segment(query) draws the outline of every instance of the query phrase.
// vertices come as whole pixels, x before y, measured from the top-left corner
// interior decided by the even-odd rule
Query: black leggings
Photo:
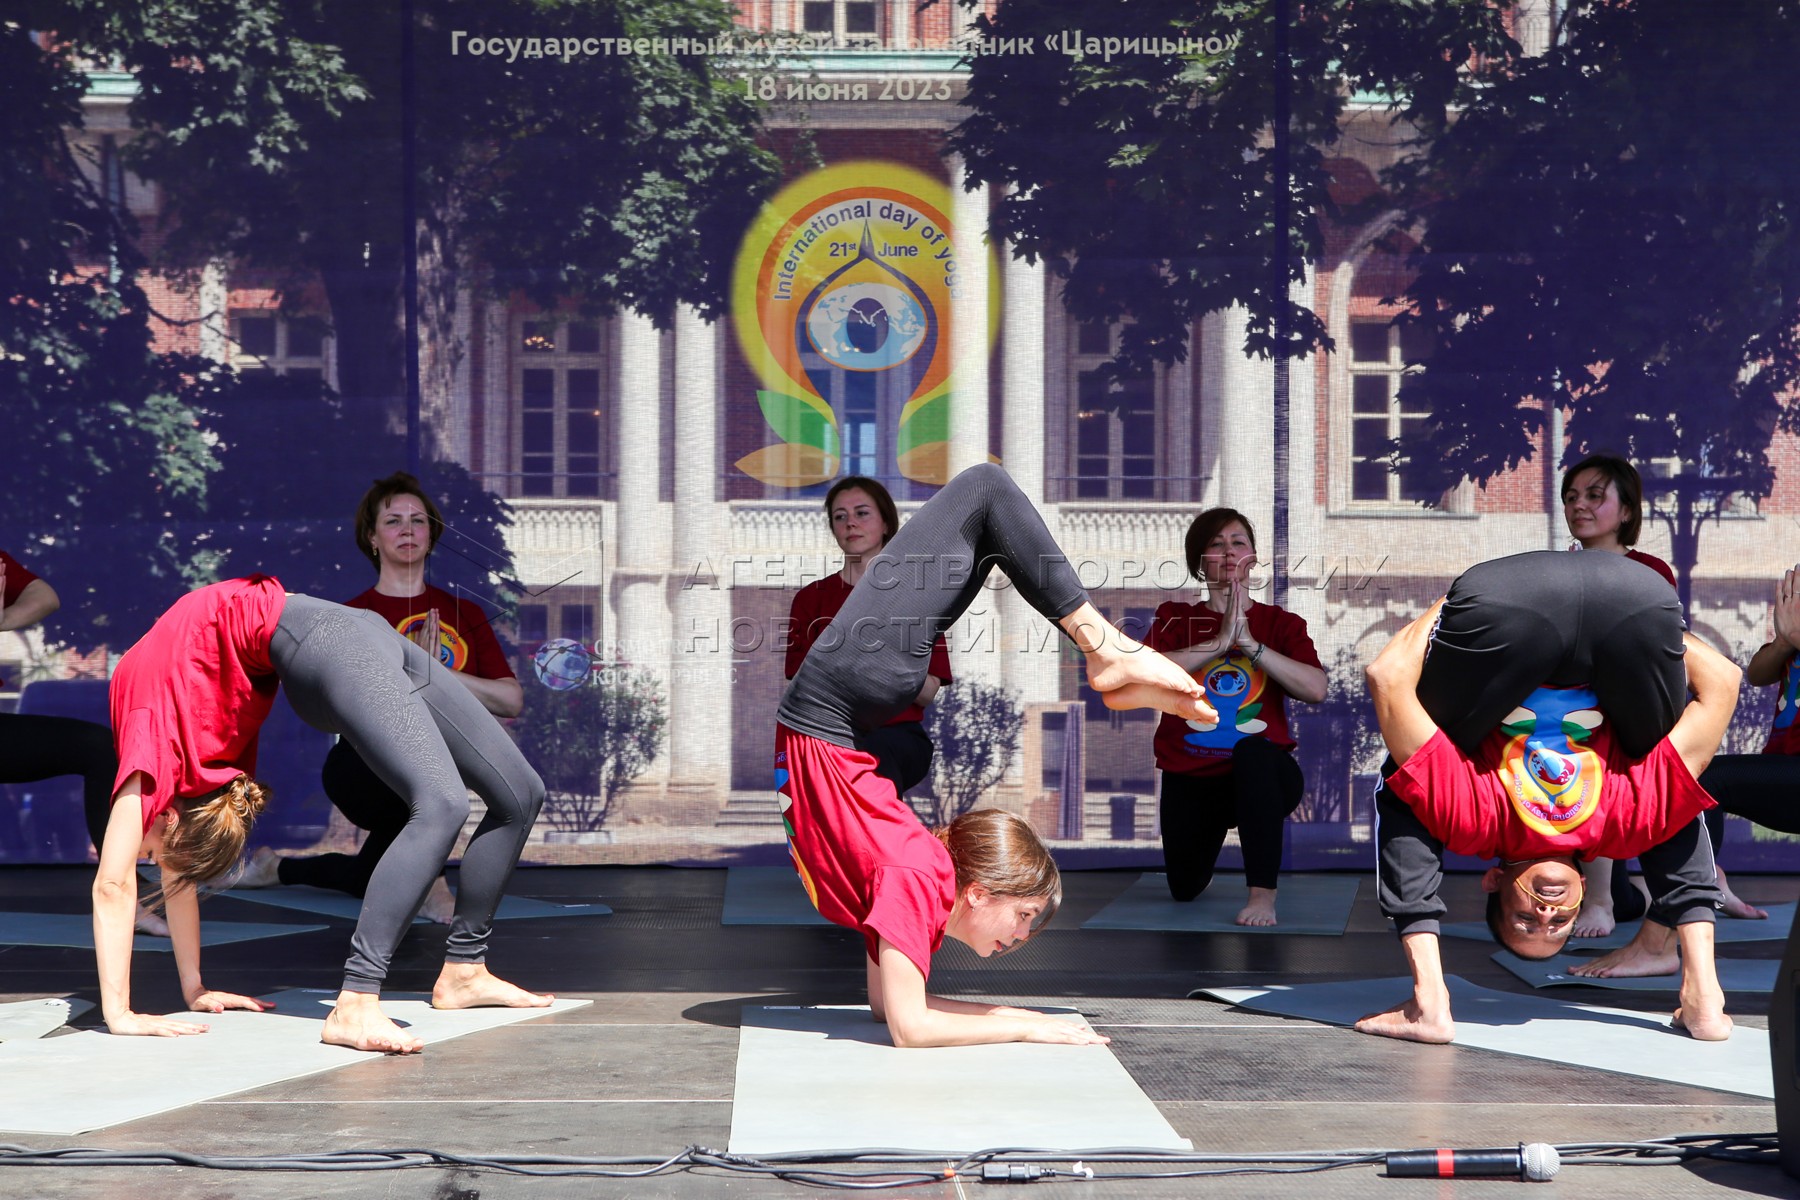
[[[335,808],[367,835],[356,854],[332,853],[281,858],[278,870],[279,881],[285,885],[306,885],[344,892],[360,898],[364,896],[377,864],[411,819],[411,810],[404,799],[378,776],[346,740],[339,739],[330,750],[320,773],[324,791]]]
[[[83,782],[83,814],[88,836],[97,851],[101,845],[110,816],[112,792],[118,765],[111,731],[105,726],[75,718],[32,714],[0,714],[0,783],[27,783],[67,775],[79,775]],[[73,843],[81,836],[69,829],[69,845],[57,847],[62,857],[80,852]]]
[[[908,721],[886,725],[859,735],[857,739],[857,748],[870,754],[877,759],[876,773],[894,783],[897,794],[903,797],[927,778],[934,754],[934,747],[919,721]]]
[[[993,567],[998,566],[1030,605],[1052,622],[1070,614],[1088,600],[1084,588],[1032,504],[999,467],[985,463],[959,473],[930,500],[868,564],[863,577],[806,656],[779,705],[776,719],[791,730],[848,748],[913,703],[928,673],[930,653],[935,639],[967,610]]]
[[[1164,862],[1170,894],[1178,901],[1191,901],[1209,886],[1228,830],[1238,827],[1247,886],[1275,890],[1281,861],[1284,823],[1304,795],[1304,777],[1293,755],[1260,736],[1242,738],[1233,749],[1230,773],[1204,776],[1162,772],[1160,809]]]
[[[379,860],[369,880],[344,979],[343,990],[378,994],[393,953],[432,883],[440,873],[469,814],[469,787],[484,799],[487,808],[463,855],[456,910],[446,948],[447,962],[483,962],[494,914],[545,796],[542,782],[498,723],[450,671],[375,614],[295,594],[288,597],[269,652],[296,714],[318,729],[339,734],[355,748],[375,775],[407,802],[408,821]]]
[[[1486,736],[1538,687],[1592,687],[1624,753],[1642,759],[1673,727],[1687,701],[1681,617],[1677,596],[1659,574],[1624,557],[1601,551],[1573,552],[1538,551],[1480,563],[1462,574],[1448,592],[1416,692],[1427,713],[1456,745],[1472,756]]]

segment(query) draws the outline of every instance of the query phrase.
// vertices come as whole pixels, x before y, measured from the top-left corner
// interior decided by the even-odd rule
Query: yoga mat
[[[346,893],[300,885],[250,889],[237,889],[222,893],[232,898],[354,921],[360,916],[362,900]],[[495,920],[528,919],[561,916],[600,916],[612,914],[610,907],[600,903],[559,904],[526,897],[503,896]],[[423,917],[415,917],[414,924],[427,923]]]
[[[998,1146],[1078,1150],[1109,1145],[1191,1150],[1191,1143],[1177,1134],[1106,1046],[1012,1044],[896,1050],[884,1025],[872,1021],[867,1007],[745,1007],[742,1016],[729,1149],[734,1153],[757,1154],[879,1146],[958,1154]]]
[[[1595,955],[1561,954],[1546,960],[1526,960],[1504,949],[1492,955],[1493,960],[1519,979],[1535,988],[1566,986],[1589,986],[1614,990],[1675,993],[1679,990],[1680,973],[1647,977],[1612,977],[1592,978],[1568,974],[1571,968],[1593,961]],[[1716,969],[1721,985],[1728,996],[1733,993],[1768,993],[1773,992],[1780,965],[1779,960],[1716,959]]]
[[[93,948],[92,917],[88,914],[0,912],[0,944]],[[215,921],[201,920],[201,946],[213,946],[321,930],[329,926]],[[133,943],[134,950],[145,952],[171,952],[174,944],[168,938],[136,934]]]
[[[797,873],[791,866],[773,867],[732,867],[727,870],[721,925],[830,925],[813,906]]]
[[[204,1035],[176,1037],[120,1037],[93,1030],[53,1038],[0,1044],[0,1077],[8,1082],[0,1091],[0,1131],[69,1137],[274,1083],[372,1060],[373,1054],[320,1044],[318,1034],[336,993],[313,990],[287,990],[264,998],[277,1004],[275,1012],[173,1013],[168,1015],[211,1027]],[[541,1010],[488,1008],[439,1012],[423,999],[397,994],[383,998],[383,1011],[429,1044],[586,1005],[588,1000],[560,1000]]]
[[[1797,907],[1794,902],[1760,905],[1770,914],[1766,920],[1749,920],[1721,917],[1715,923],[1715,944],[1725,944],[1766,941],[1785,941],[1792,926]],[[1570,938],[1569,945],[1575,949],[1615,949],[1628,944],[1638,931],[1642,921],[1619,923],[1612,934],[1598,938]],[[1472,940],[1493,941],[1484,921],[1446,922],[1441,925],[1441,935]]]
[[[40,998],[0,1004],[0,1043],[21,1040],[36,1039],[63,1027],[70,1020],[93,1008],[93,1003],[77,998]]]
[[[1771,1099],[1773,1088],[1768,1032],[1738,1025],[1726,1042],[1698,1042],[1667,1026],[1668,1014],[1650,1014],[1584,1005],[1546,997],[1506,993],[1482,988],[1453,975],[1447,977],[1456,1029],[1455,1045]],[[1260,1012],[1349,1026],[1365,1015],[1390,1008],[1411,995],[1412,981],[1405,977],[1255,988],[1205,988],[1192,992]]]
[[[1217,876],[1206,892],[1189,903],[1170,899],[1164,874],[1146,873],[1097,914],[1082,923],[1082,929],[1116,929],[1342,936],[1358,891],[1358,878],[1345,875],[1285,875],[1278,878],[1277,909],[1278,925],[1261,927],[1236,925],[1234,918],[1249,899],[1242,875]]]

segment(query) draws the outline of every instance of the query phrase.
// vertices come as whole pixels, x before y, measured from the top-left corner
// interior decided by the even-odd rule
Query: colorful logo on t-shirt
[[[790,773],[785,767],[777,765],[774,772],[774,782],[791,860],[815,909],[818,905],[816,886],[802,862],[794,844],[795,832],[790,816],[793,800],[787,789],[791,778]],[[785,752],[777,752],[777,764],[786,759]]]
[[[1784,664],[1780,692],[1777,698],[1773,729],[1782,730],[1794,725],[1797,699],[1800,699],[1800,655],[1790,655]]]
[[[469,645],[452,624],[444,620],[441,609],[439,615],[437,658],[444,665],[458,671],[466,670],[470,661],[471,653]],[[413,639],[416,633],[423,629],[429,618],[429,613],[423,612],[405,617],[396,627],[403,636]]]
[[[1226,754],[1244,737],[1263,732],[1268,723],[1260,718],[1263,708],[1262,697],[1266,689],[1266,675],[1241,651],[1234,649],[1208,663],[1196,674],[1219,718],[1216,723],[1188,720],[1189,733],[1183,739],[1193,754],[1212,758]]]
[[[1592,745],[1605,720],[1593,691],[1583,688],[1539,688],[1508,716],[1499,730],[1506,740],[1501,755],[1500,773],[1514,810],[1527,826],[1547,837],[1567,833],[1585,823],[1596,811],[1605,780],[1604,762]]]

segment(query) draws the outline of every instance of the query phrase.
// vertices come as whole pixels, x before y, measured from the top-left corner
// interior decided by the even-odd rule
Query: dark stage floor
[[[521,869],[512,890],[552,900],[601,899],[615,915],[508,922],[500,928],[491,962],[496,971],[533,988],[594,999],[590,1007],[433,1046],[420,1056],[369,1061],[72,1139],[31,1138],[29,1143],[255,1154],[408,1146],[468,1153],[673,1154],[691,1143],[724,1148],[729,1134],[741,1003],[861,1003],[861,940],[840,929],[720,926],[724,871],[640,868]],[[1461,1048],[1416,1046],[1181,998],[1198,985],[1291,983],[1405,973],[1366,879],[1344,938],[1080,931],[1077,926],[1134,880],[1131,871],[1069,874],[1067,901],[1053,928],[1020,952],[988,965],[954,945],[938,957],[932,985],[941,992],[1030,1003],[1073,1003],[1112,1038],[1115,1054],[1176,1129],[1200,1150],[1235,1153],[1382,1147],[1630,1140],[1676,1134],[1774,1131],[1773,1105],[1741,1096]],[[183,1168],[7,1168],[0,1170],[0,1195],[23,1198],[163,1194],[208,1197],[378,1196],[465,1200],[506,1197],[788,1195],[800,1185],[699,1171],[638,1181],[549,1180],[440,1168],[378,1174],[232,1174]],[[1336,1197],[1493,1195],[1509,1184],[1388,1179],[1372,1166],[1301,1176],[1033,1184],[1043,1197]],[[1573,1166],[1532,1194],[1573,1197],[1798,1196],[1800,1186],[1770,1167],[1707,1162],[1696,1166]],[[335,985],[347,948],[348,924],[327,931],[208,949],[205,978],[214,986],[251,994]],[[0,949],[0,1001],[55,994],[98,1000],[91,952],[18,946]],[[77,869],[19,868],[0,872],[0,910],[85,911],[89,874]],[[418,926],[398,955],[393,991],[429,989],[441,959],[442,930]],[[1445,939],[1446,969],[1488,988],[1529,991],[1489,961],[1490,945]],[[175,1010],[181,1002],[168,956],[138,956],[133,998],[141,1011]],[[1733,876],[1739,894],[1764,903],[1796,898],[1800,879]],[[1657,998],[1580,988],[1558,997],[1622,1008],[1663,1009]],[[1448,882],[1453,919],[1479,916],[1477,880],[1459,875]],[[1742,1026],[1766,1028],[1767,996],[1732,995],[1728,1009]],[[271,920],[268,908],[220,898],[207,909],[217,917]],[[1733,957],[1780,957],[1781,942],[1727,946]],[[907,1194],[964,1195],[982,1185],[940,1183]]]

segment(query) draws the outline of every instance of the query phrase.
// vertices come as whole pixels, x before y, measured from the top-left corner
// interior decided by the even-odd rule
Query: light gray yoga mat
[[[1793,902],[1759,905],[1769,913],[1767,920],[1749,920],[1721,917],[1715,923],[1715,944],[1722,944],[1786,940],[1793,923],[1797,905]],[[1627,945],[1640,929],[1641,920],[1618,924],[1612,934],[1597,938],[1571,938],[1569,944],[1574,949],[1614,949]],[[1493,942],[1484,921],[1443,923],[1440,932],[1444,936]]]
[[[93,949],[92,918],[89,914],[0,912],[0,944],[51,946]],[[278,924],[203,920],[201,924],[202,946],[213,946],[321,930],[329,926],[314,924]],[[133,942],[134,950],[142,952],[172,952],[172,940],[138,933]]]
[[[885,1026],[871,1020],[867,1007],[813,1008],[747,1006],[743,1008],[729,1149],[734,1153],[761,1154],[877,1146],[959,1154],[999,1146],[1080,1150],[1106,1145],[1189,1150],[1192,1144],[1177,1134],[1106,1046],[1012,1044],[901,1050],[892,1046]]]
[[[1512,994],[1481,988],[1453,975],[1447,977],[1458,1045],[1769,1099],[1774,1098],[1768,1032],[1738,1025],[1726,1042],[1698,1042],[1668,1027],[1668,1015],[1595,1007],[1542,996]],[[1412,980],[1402,977],[1257,988],[1207,988],[1192,992],[1260,1012],[1349,1026],[1368,1013],[1386,1010],[1411,995]]]
[[[14,1041],[36,1039],[63,1027],[70,1020],[92,1009],[92,1003],[78,998],[50,997],[0,1004],[0,1043]]]
[[[791,866],[774,867],[732,867],[727,870],[721,925],[830,925],[813,906],[797,873]]]
[[[1570,969],[1595,960],[1593,955],[1563,954],[1544,960],[1526,960],[1504,949],[1492,955],[1493,960],[1519,979],[1535,988],[1567,986],[1589,986],[1614,990],[1675,993],[1679,989],[1681,974],[1646,977],[1608,977],[1592,978],[1570,974]],[[1719,980],[1728,997],[1735,993],[1768,993],[1773,992],[1780,964],[1777,960],[1721,959],[1715,959]]]
[[[362,900],[346,893],[300,885],[250,889],[237,889],[222,893],[232,898],[354,921],[360,916]],[[609,906],[597,903],[560,904],[526,897],[503,896],[495,920],[529,919],[560,916],[598,916],[612,914]],[[415,918],[415,923],[427,923],[424,918]]]
[[[1249,900],[1243,875],[1217,876],[1206,892],[1189,903],[1171,899],[1163,873],[1146,873],[1080,928],[1089,929],[1149,930],[1342,936],[1358,891],[1358,877],[1343,875],[1282,875],[1277,888],[1277,926],[1237,926],[1235,916]]]
[[[56,1038],[0,1044],[0,1129],[12,1133],[72,1136],[274,1083],[368,1061],[375,1055],[319,1043],[319,1031],[336,993],[294,989],[266,997],[277,1005],[275,1012],[173,1013],[168,1015],[211,1027],[204,1035],[177,1037],[122,1037],[86,1030]],[[429,1044],[586,1005],[588,1000],[560,1000],[541,1010],[489,1008],[439,1012],[424,1000],[400,994],[383,998],[383,1011]]]

